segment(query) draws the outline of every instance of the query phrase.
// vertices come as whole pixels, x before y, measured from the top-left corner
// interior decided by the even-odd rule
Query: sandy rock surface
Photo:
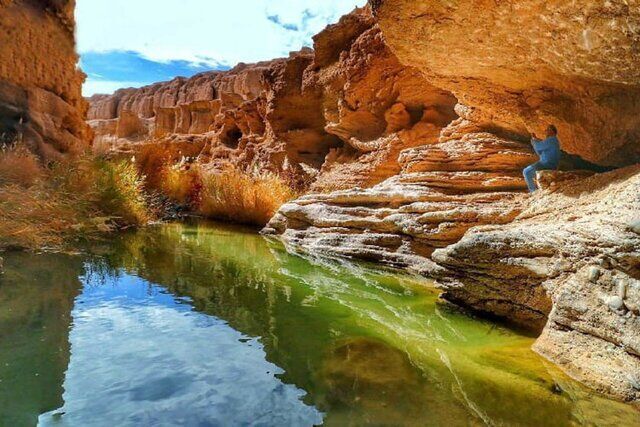
[[[485,224],[505,224],[511,222],[520,212],[521,191],[526,188],[521,173],[521,168],[534,160],[529,146],[524,143],[502,139],[461,118],[444,129],[436,141],[401,151],[398,157],[400,173],[371,188],[358,188],[322,194],[310,194],[284,206],[272,220],[264,232],[270,234],[280,234],[289,245],[327,254],[338,254],[363,259],[379,261],[428,274],[437,267],[428,259],[435,248],[441,248],[458,241],[470,228]]]
[[[0,5],[0,144],[23,143],[47,160],[55,160],[70,154],[78,153],[89,145],[90,131],[84,120],[86,104],[81,95],[81,87],[85,75],[77,69],[78,56],[75,52],[74,30],[75,26],[74,17],[75,0],[33,2],[24,0],[1,0]]]
[[[640,127],[637,117],[640,110],[640,57],[636,54],[640,46],[640,3],[636,0],[589,1],[541,0],[509,0],[494,2],[479,0],[446,1],[440,0],[373,0],[376,17],[388,44],[403,64],[419,68],[435,86],[451,91],[463,104],[476,107],[481,114],[494,122],[518,132],[536,132],[541,135],[548,122],[555,123],[560,130],[564,150],[597,163],[613,165],[627,165],[638,161],[640,147],[637,143]]]
[[[478,311],[496,315],[529,328],[544,329],[534,349],[567,370],[571,375],[599,390],[626,400],[637,401],[640,397],[638,378],[640,369],[640,237],[633,229],[634,219],[640,211],[640,168],[636,166],[559,184],[555,190],[542,192],[530,200],[526,209],[510,224],[474,228],[457,243],[434,252],[432,259],[443,267],[438,274],[445,298]]]

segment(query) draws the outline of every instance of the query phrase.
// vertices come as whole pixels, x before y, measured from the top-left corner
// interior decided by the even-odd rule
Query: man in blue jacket
[[[553,125],[549,125],[546,131],[546,139],[541,140],[534,134],[531,141],[534,149],[540,160],[524,169],[523,174],[530,192],[535,192],[538,188],[536,181],[536,172],[544,170],[555,170],[558,168],[561,156],[560,144],[557,128]]]

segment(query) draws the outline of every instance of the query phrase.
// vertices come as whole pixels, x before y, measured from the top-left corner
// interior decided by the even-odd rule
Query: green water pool
[[[497,425],[504,426],[639,425],[640,413],[635,408],[600,397],[570,379],[529,349],[535,338],[465,314],[439,301],[431,281],[359,263],[316,259],[289,254],[279,243],[266,240],[251,230],[203,222],[188,224],[166,224],[126,233],[84,248],[76,254],[5,254],[5,273],[0,278],[0,426],[244,426],[378,425],[455,426]]]

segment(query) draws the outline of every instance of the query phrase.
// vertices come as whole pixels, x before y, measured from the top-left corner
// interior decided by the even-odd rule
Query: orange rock
[[[419,68],[433,85],[453,92],[463,104],[475,107],[480,114],[498,126],[522,134],[533,132],[543,135],[547,124],[554,123],[559,129],[563,149],[593,162],[605,165],[627,165],[640,161],[640,147],[637,143],[640,127],[637,117],[640,113],[640,61],[635,53],[638,47],[637,32],[629,29],[640,27],[640,14],[637,2],[570,2],[539,0],[508,0],[488,3],[482,0],[441,1],[376,0],[372,2],[378,22],[387,43],[403,64]]]
[[[77,153],[87,147],[90,140],[90,130],[83,119],[87,105],[81,96],[81,87],[85,76],[76,68],[78,57],[75,52],[74,29],[74,17],[75,0],[65,0],[50,2],[39,2],[36,6],[24,0],[0,1],[0,114],[2,118],[0,125],[0,134],[4,135],[4,143],[11,139],[22,141],[47,160],[57,159],[66,155]]]

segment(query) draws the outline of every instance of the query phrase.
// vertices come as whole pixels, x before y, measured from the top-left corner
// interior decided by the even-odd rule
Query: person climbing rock
[[[536,172],[544,170],[554,170],[558,168],[561,155],[560,146],[560,142],[558,138],[558,131],[555,125],[549,125],[546,131],[546,139],[541,140],[533,133],[531,142],[536,153],[539,156],[540,160],[524,169],[523,174],[529,190],[532,193],[538,189],[536,181]]]

